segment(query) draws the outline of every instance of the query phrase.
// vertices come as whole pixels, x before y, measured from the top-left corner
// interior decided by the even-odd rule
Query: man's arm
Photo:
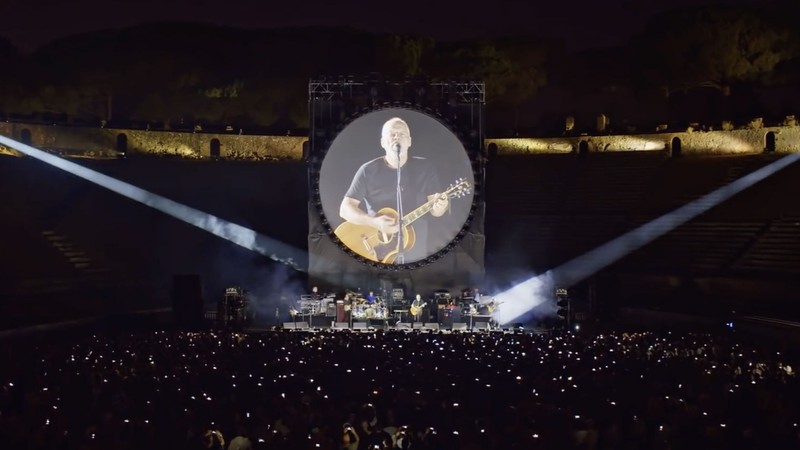
[[[366,225],[373,226],[372,221],[372,217],[362,210],[359,206],[361,202],[356,199],[348,197],[344,197],[340,205],[340,209],[339,213],[341,218],[351,223],[359,225]]]
[[[398,231],[398,227],[393,218],[383,215],[372,217],[360,208],[360,201],[350,197],[344,197],[340,206],[340,217],[348,222],[358,225],[365,225],[375,228],[384,233],[393,234]]]

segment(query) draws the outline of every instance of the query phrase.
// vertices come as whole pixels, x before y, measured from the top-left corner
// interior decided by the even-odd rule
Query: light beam
[[[503,304],[495,311],[495,319],[501,324],[510,323],[525,315],[538,306],[553,299],[556,288],[571,286],[592,275],[607,266],[617,261],[748,188],[776,173],[800,159],[800,153],[793,153],[779,159],[703,196],[630,231],[541,275],[529,279],[496,296],[495,299]]]
[[[0,143],[19,151],[26,155],[61,169],[116,193],[141,203],[182,221],[211,233],[242,247],[246,248],[299,271],[306,270],[298,264],[305,259],[305,252],[263,235],[253,230],[188,206],[72,162],[1,135]]]

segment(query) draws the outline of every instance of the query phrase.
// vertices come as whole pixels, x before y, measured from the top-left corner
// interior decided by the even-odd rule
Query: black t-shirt
[[[383,156],[364,163],[357,171],[345,196],[358,200],[369,215],[375,216],[380,209],[388,207],[397,211],[397,170],[388,165]],[[428,160],[422,157],[410,156],[407,161],[401,168],[401,188],[403,213],[406,215],[426,202],[428,195],[443,192],[443,188],[438,177],[435,169]],[[416,235],[417,243],[406,255],[406,262],[411,262],[419,260],[432,253],[426,249],[428,235],[427,228],[427,221],[431,216],[427,214],[412,224]]]
[[[397,173],[396,169],[389,166],[382,156],[363,164],[357,171],[350,187],[345,196],[361,201],[365,209],[370,215],[374,215],[382,208],[389,207],[396,210],[397,206],[396,197]],[[410,157],[401,168],[401,188],[403,212],[407,214],[427,201],[427,196],[442,191],[436,172],[425,158],[419,157]]]

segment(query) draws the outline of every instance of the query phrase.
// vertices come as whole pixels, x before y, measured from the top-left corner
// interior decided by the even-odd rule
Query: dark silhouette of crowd
[[[785,349],[740,338],[734,333],[697,334],[675,333],[534,334],[530,333],[327,332],[201,333],[164,331],[160,332],[108,333],[29,344],[10,342],[3,346],[0,395],[0,441],[7,449],[344,449],[353,450],[398,448],[413,449],[800,449],[798,381]]]

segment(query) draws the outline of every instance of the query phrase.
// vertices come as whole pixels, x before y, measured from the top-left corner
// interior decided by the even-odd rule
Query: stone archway
[[[32,139],[31,131],[26,128],[21,130],[20,135],[20,140],[23,144],[30,145],[31,145]]]
[[[585,155],[589,153],[588,141],[582,140],[579,143],[578,150],[578,154],[581,155]]]
[[[671,151],[671,155],[673,158],[680,157],[682,154],[682,145],[681,141],[679,137],[674,137],[671,141],[670,147]]]
[[[489,159],[493,159],[497,157],[498,153],[498,147],[496,143],[492,142],[487,147],[487,155]]]
[[[126,154],[128,149],[128,139],[126,134],[121,133],[116,136],[116,149],[118,153],[122,154]]]
[[[210,152],[209,154],[212,159],[219,159],[221,156],[221,144],[219,140],[215,138],[210,141]]]
[[[775,132],[771,131],[766,133],[765,138],[765,145],[764,149],[766,153],[771,153],[776,151],[776,136]]]

